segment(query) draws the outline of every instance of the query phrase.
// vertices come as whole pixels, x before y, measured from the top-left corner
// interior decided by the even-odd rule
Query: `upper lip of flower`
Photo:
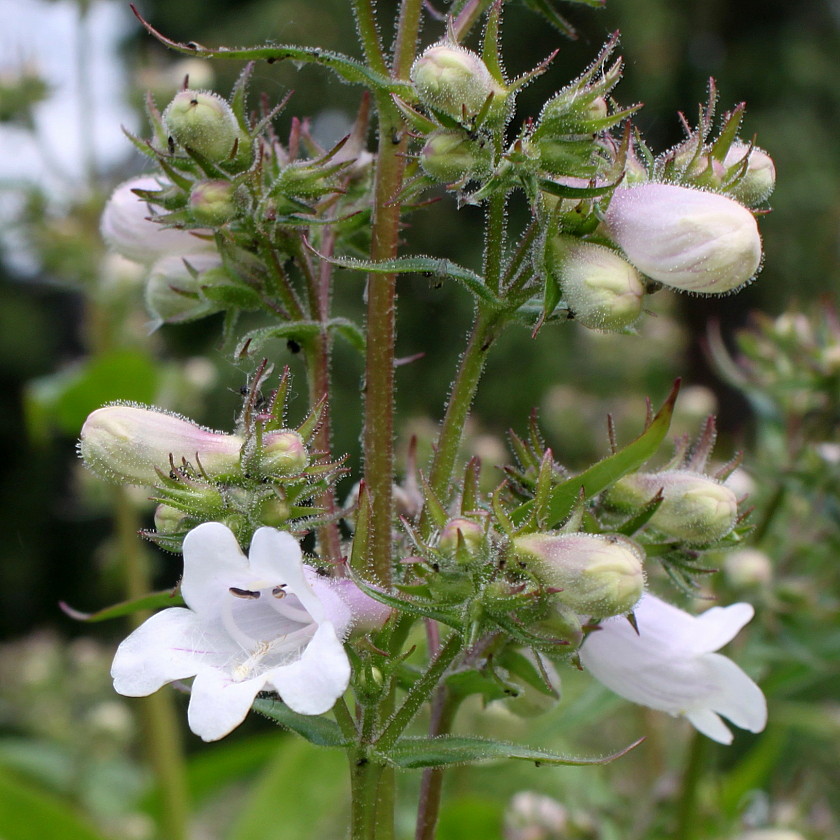
[[[155,615],[128,637],[117,651],[112,670],[116,691],[131,696],[147,695],[169,681],[195,676],[189,710],[190,728],[206,740],[216,740],[229,732],[244,719],[257,693],[265,688],[276,689],[289,707],[302,714],[319,714],[328,710],[349,685],[350,665],[340,640],[349,628],[352,613],[326,581],[321,584],[315,571],[302,565],[300,548],[292,535],[261,527],[253,537],[249,558],[244,557],[232,532],[221,523],[205,523],[189,533],[184,542],[184,575],[180,589],[188,608],[170,608]]]

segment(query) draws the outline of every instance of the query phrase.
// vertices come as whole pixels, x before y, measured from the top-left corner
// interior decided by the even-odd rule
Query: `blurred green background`
[[[609,0],[605,9],[563,4],[580,37],[566,41],[522,4],[507,4],[504,49],[508,72],[516,76],[559,48],[551,70],[520,94],[515,126],[588,65],[610,33],[620,29],[626,75],[614,94],[623,105],[645,102],[636,122],[655,152],[682,140],[678,111],[693,122],[711,75],[717,80],[721,113],[746,99],[745,140],[753,137],[776,161],[778,180],[771,213],[761,220],[766,260],[758,281],[736,296],[705,298],[657,294],[640,338],[599,336],[570,325],[543,331],[535,341],[525,329],[508,332],[492,355],[469,440],[491,462],[502,459],[506,429],[522,429],[535,406],[558,459],[575,469],[606,453],[605,414],[613,411],[625,440],[641,428],[646,394],[658,403],[677,374],[692,388],[678,421],[685,432],[710,409],[721,417],[721,458],[744,446],[759,481],[752,494],[761,515],[774,505],[773,466],[790,479],[762,545],[777,565],[772,591],[745,593],[724,580],[721,595],[759,600],[767,611],[742,659],[780,701],[767,733],[722,751],[668,735],[677,724],[632,711],[573,673],[561,713],[526,724],[491,716],[474,723],[535,744],[559,736],[563,747],[585,753],[616,748],[645,729],[652,738],[622,769],[538,771],[523,764],[455,773],[441,837],[500,836],[503,805],[515,791],[530,787],[579,805],[580,818],[563,837],[670,838],[688,757],[705,767],[698,807],[709,817],[694,837],[728,838],[749,825],[791,824],[815,840],[837,837],[840,825],[826,798],[840,763],[840,707],[829,687],[838,677],[837,573],[830,565],[838,546],[835,470],[794,459],[789,425],[809,412],[821,412],[820,437],[801,444],[837,443],[836,380],[817,382],[827,401],[765,413],[715,372],[703,350],[708,324],[718,321],[728,346],[753,312],[813,311],[815,300],[836,297],[840,235],[840,90],[837,86],[840,7],[830,0],[802,3],[708,0]],[[86,414],[108,399],[156,401],[218,428],[230,428],[246,373],[219,352],[219,319],[163,329],[149,337],[142,314],[107,320],[136,306],[140,296],[123,266],[103,286],[97,216],[112,186],[143,169],[144,161],[112,127],[108,140],[94,139],[105,115],[143,134],[142,100],[149,88],[162,108],[186,72],[226,95],[242,65],[189,66],[147,36],[122,2],[5,2],[0,2],[0,24],[7,33],[0,65],[2,248],[0,299],[0,443],[2,454],[0,576],[1,763],[14,769],[15,796],[46,792],[86,813],[80,823],[115,837],[153,837],[155,801],[138,761],[130,706],[110,694],[106,668],[121,626],[75,624],[58,610],[58,600],[90,611],[120,598],[122,568],[111,550],[110,490],[79,469],[74,452],[77,431]],[[195,798],[204,805],[195,837],[341,837],[340,817],[317,828],[293,821],[279,834],[260,821],[277,789],[308,773],[310,748],[281,738],[251,739],[261,726],[253,721],[227,745],[195,753]],[[359,54],[350,11],[343,0],[183,0],[177,3],[146,0],[140,11],[169,37],[212,45],[294,41]],[[452,369],[469,323],[470,303],[459,290],[412,277],[401,281],[398,354],[426,354],[398,371],[399,412],[405,426],[422,435],[440,418]],[[321,69],[260,65],[252,86],[276,102],[293,89],[291,104],[277,122],[281,138],[295,115],[311,117],[325,143],[342,137],[355,113],[360,89],[340,84]],[[412,216],[406,248],[479,267],[481,212],[446,199]],[[360,361],[349,354],[336,359],[336,450],[358,458]],[[358,274],[339,275],[336,306],[360,317],[362,281]],[[344,801],[341,760],[321,755],[322,796]],[[161,587],[176,581],[179,563],[148,549]],[[259,772],[265,802],[243,806],[242,784]],[[37,836],[96,837],[64,826],[58,815]],[[52,48],[66,64],[69,85],[46,73]],[[378,3],[383,33],[390,35],[395,0]],[[280,343],[271,349],[275,363],[297,365],[295,355]],[[526,219],[524,202],[511,202],[512,232]],[[429,20],[423,42],[437,40],[443,25]],[[218,779],[227,773],[237,782],[220,794]],[[29,41],[12,43],[30,17]],[[97,64],[94,46],[112,56]]]

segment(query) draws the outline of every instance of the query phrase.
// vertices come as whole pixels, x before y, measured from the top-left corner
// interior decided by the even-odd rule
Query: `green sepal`
[[[570,22],[558,13],[550,4],[547,0],[523,0],[524,5],[541,16],[554,28],[563,35],[573,40],[577,40],[577,32]],[[583,2],[589,5],[603,5],[602,0],[577,0],[577,2]]]
[[[411,736],[399,739],[384,758],[400,769],[418,769],[509,758],[534,762],[537,766],[544,765],[555,765],[582,766],[606,764],[626,754],[645,739],[640,739],[619,751],[607,756],[582,758],[562,755],[546,750],[473,736],[440,735],[434,738]]]
[[[539,189],[544,192],[563,198],[577,199],[594,198],[600,197],[611,193],[617,185],[618,182],[601,186],[577,187],[564,185],[547,179],[539,179]]]
[[[151,610],[169,607],[183,607],[185,603],[178,590],[170,589],[151,593],[104,608],[92,613],[81,612],[71,607],[64,602],[59,602],[59,606],[65,614],[76,620],[92,623],[130,615],[143,610]]]
[[[132,11],[147,31],[163,44],[183,54],[204,58],[219,58],[239,60],[262,60],[271,63],[287,60],[297,63],[313,63],[329,68],[345,81],[362,85],[379,92],[395,93],[410,99],[414,94],[412,86],[406,82],[399,81],[377,73],[358,61],[342,54],[319,48],[283,45],[241,48],[220,47],[215,49],[192,43],[182,43],[171,40],[152,27],[139,13],[134,5],[130,4]]]
[[[318,746],[329,747],[347,747],[350,742],[345,738],[337,724],[330,719],[317,715],[304,715],[294,712],[280,700],[265,698],[259,698],[252,704],[252,709],[280,725],[300,735],[310,742]]]
[[[245,310],[255,310],[260,308],[261,302],[259,294],[247,286],[232,284],[213,284],[200,287],[201,297],[208,301],[220,304],[227,308],[237,308]]]
[[[630,537],[642,529],[649,521],[661,505],[664,499],[661,488],[653,498],[652,498],[643,506],[641,510],[621,525],[615,529],[615,532]]]
[[[642,434],[624,448],[600,461],[578,475],[571,478],[554,488],[548,510],[547,520],[550,527],[558,524],[565,520],[578,500],[582,488],[588,499],[604,490],[624,475],[637,469],[655,454],[668,432],[679,387],[681,380],[676,380],[669,395],[663,405]],[[535,503],[531,500],[523,504],[512,513],[514,523],[522,523],[530,514]]]

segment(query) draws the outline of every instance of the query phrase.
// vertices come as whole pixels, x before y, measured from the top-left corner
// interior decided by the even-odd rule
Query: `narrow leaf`
[[[448,736],[428,737],[406,737],[398,740],[387,757],[399,768],[413,769],[509,758],[530,761],[536,764],[581,766],[606,764],[626,754],[645,739],[640,739],[616,753],[599,757],[579,757],[565,756],[546,750],[472,736]]]
[[[314,715],[304,715],[296,713],[279,700],[269,699],[257,699],[253,704],[252,709],[288,729],[300,735],[317,746],[332,747],[344,747],[348,743],[335,722],[322,716]]]
[[[184,601],[178,592],[170,589],[151,593],[107,607],[92,613],[78,611],[64,602],[59,602],[59,606],[64,613],[75,620],[92,623],[125,616],[144,610],[151,610],[184,605]]]

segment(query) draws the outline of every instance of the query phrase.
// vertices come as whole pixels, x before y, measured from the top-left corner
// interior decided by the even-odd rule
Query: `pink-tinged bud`
[[[708,543],[724,538],[734,527],[738,516],[738,505],[736,495],[729,487],[710,477],[688,470],[674,470],[658,473],[634,473],[623,477],[610,488],[606,495],[607,503],[619,510],[630,512],[641,509],[661,490],[663,501],[648,523],[670,537],[692,543]]]
[[[583,241],[571,236],[557,235],[547,241],[546,260],[547,266],[559,285],[565,302],[578,321],[587,328],[608,331],[619,331],[635,323],[641,315],[644,289],[639,272],[618,254],[606,247]]]
[[[754,548],[745,548],[726,555],[723,565],[723,572],[729,584],[739,589],[757,588],[770,585],[773,578],[773,565],[771,559],[763,552]]]
[[[303,439],[298,432],[290,430],[271,431],[264,435],[260,452],[260,471],[265,475],[283,476],[296,474],[305,469],[309,462],[309,454]]]
[[[423,103],[458,120],[476,115],[483,107],[489,95],[493,93],[495,99],[503,100],[506,94],[493,78],[480,56],[462,47],[446,42],[441,42],[427,48],[411,67],[410,76]]]
[[[352,615],[351,637],[357,637],[375,632],[382,628],[392,613],[392,609],[367,595],[357,586],[347,578],[339,578],[330,580],[331,590],[336,593],[346,607],[348,607]]]
[[[748,282],[758,270],[762,257],[761,241],[756,222],[750,211],[735,201],[722,195],[670,184],[648,183],[633,187],[616,189],[604,217],[604,231],[623,250],[629,261],[650,278],[672,288],[706,294],[719,294],[731,291]]]
[[[775,188],[776,175],[774,162],[768,154],[760,149],[740,142],[735,142],[728,150],[722,162],[727,171],[736,166],[739,172],[746,158],[746,173],[727,192],[738,201],[748,206],[754,206],[767,200]]]
[[[483,527],[478,523],[462,517],[450,519],[440,532],[438,547],[441,551],[448,553],[455,553],[460,543],[469,555],[475,555],[485,541],[485,532]]]
[[[102,236],[107,245],[127,259],[148,265],[163,257],[170,256],[181,256],[215,252],[215,244],[196,235],[210,231],[191,231],[165,227],[161,224],[151,220],[156,214],[153,207],[135,194],[132,190],[158,191],[167,187],[152,176],[144,176],[129,180],[117,187],[104,208],[100,226]]]
[[[230,182],[223,180],[204,180],[194,184],[190,193],[190,209],[195,220],[200,224],[215,226],[224,224],[236,215],[237,209],[234,194],[234,187]]]
[[[155,485],[160,481],[156,468],[165,474],[171,472],[170,455],[177,468],[185,459],[196,471],[200,468],[212,478],[239,473],[240,450],[244,441],[241,437],[208,430],[188,420],[155,408],[130,405],[109,405],[94,411],[83,424],[78,450],[86,466],[102,478],[120,484]]]
[[[218,254],[198,254],[185,257],[164,257],[153,265],[146,283],[145,294],[146,308],[157,325],[164,323],[182,323],[198,319],[221,311],[224,306],[201,297],[201,289],[229,279]]]
[[[617,535],[598,535],[586,533],[537,533],[514,538],[513,548],[516,555],[545,585],[560,590],[555,596],[559,602],[580,614],[603,618],[630,612],[642,596],[645,581],[643,569],[644,552],[637,544],[625,537]]]
[[[574,835],[569,834],[570,820],[567,809],[559,802],[547,796],[531,791],[521,791],[512,798],[504,817],[504,840],[560,840]]]
[[[450,183],[466,177],[473,177],[490,171],[490,154],[480,140],[473,140],[460,131],[443,130],[429,135],[421,153],[420,162],[424,171],[433,178],[444,183]]]
[[[240,133],[236,119],[230,106],[221,96],[209,91],[184,90],[177,93],[163,113],[163,120],[173,139],[180,145],[191,149],[212,161],[222,162],[232,157]]]

